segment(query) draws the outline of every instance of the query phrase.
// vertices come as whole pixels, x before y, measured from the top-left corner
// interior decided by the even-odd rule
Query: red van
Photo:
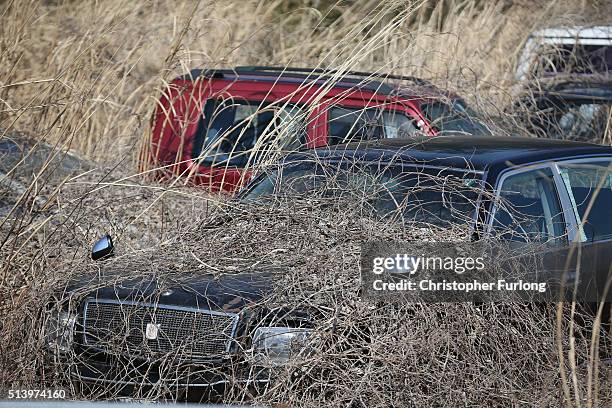
[[[160,177],[182,177],[189,183],[208,186],[211,190],[231,192],[243,185],[251,176],[252,166],[271,157],[276,153],[308,148],[316,148],[359,140],[407,137],[417,134],[434,135],[441,131],[458,131],[471,134],[488,134],[488,130],[458,96],[439,89],[424,80],[412,77],[358,72],[343,72],[306,68],[260,67],[237,67],[233,69],[198,69],[173,80],[161,98],[153,118],[152,139],[146,157]]]

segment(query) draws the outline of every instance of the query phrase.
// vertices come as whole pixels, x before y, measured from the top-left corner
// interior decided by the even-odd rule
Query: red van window
[[[414,136],[418,130],[413,119],[407,116],[403,112],[392,110],[385,110],[382,114],[382,118],[385,138],[401,138],[409,136]]]
[[[366,140],[382,138],[396,138],[410,136],[414,135],[417,131],[414,121],[402,112],[393,110],[386,110],[382,111],[377,108],[360,108],[332,107],[329,111],[329,144],[332,145],[358,140]]]
[[[295,149],[306,142],[305,123],[304,114],[297,106],[285,104],[281,105],[250,101],[226,100],[212,100],[207,100],[201,125],[199,129],[193,151],[193,158],[200,158],[201,163],[206,166],[212,166],[221,164],[242,167],[254,159],[250,157],[256,146],[262,152],[272,148],[285,149]]]

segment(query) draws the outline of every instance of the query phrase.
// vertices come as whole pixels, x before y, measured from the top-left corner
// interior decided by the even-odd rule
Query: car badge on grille
[[[159,331],[161,324],[149,323],[148,322],[146,326],[145,335],[146,339],[153,340],[157,339]]]

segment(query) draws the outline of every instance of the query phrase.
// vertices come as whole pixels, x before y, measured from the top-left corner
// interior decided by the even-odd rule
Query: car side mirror
[[[113,242],[111,236],[107,234],[101,238],[94,244],[92,249],[91,256],[92,260],[98,260],[112,255],[114,250]]]

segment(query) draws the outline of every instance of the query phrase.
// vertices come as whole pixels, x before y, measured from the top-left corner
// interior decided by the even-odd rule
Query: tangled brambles
[[[73,397],[113,398],[126,393],[146,399],[172,399],[184,397],[182,385],[199,381],[214,378],[219,386],[200,395],[207,399],[213,396],[225,402],[252,401],[263,404],[284,403],[297,406],[431,406],[453,406],[466,401],[476,405],[556,404],[562,399],[558,343],[578,366],[573,375],[584,377],[589,359],[588,316],[581,316],[582,328],[564,311],[561,331],[557,330],[555,305],[442,303],[434,304],[386,304],[364,299],[358,294],[360,244],[371,239],[410,241],[465,241],[467,232],[395,223],[364,216],[362,205],[320,199],[231,206],[195,228],[156,245],[95,264],[80,257],[65,263],[56,279],[25,286],[3,325],[2,347],[5,351],[2,384],[68,386]],[[173,344],[133,338],[126,330],[144,315],[127,304],[113,310],[117,315],[107,316],[96,301],[130,291],[138,303],[158,303],[169,289],[190,293],[205,308],[224,307],[223,313],[239,312],[240,320],[230,358],[222,365],[197,359],[203,342],[197,338]],[[46,351],[43,327],[55,313],[46,306],[54,299],[61,299],[57,309],[76,310],[81,302],[90,298],[92,330],[77,329],[70,350]],[[309,334],[303,348],[282,364],[258,355],[251,333],[264,322],[266,327],[300,327]],[[121,382],[83,381],[85,373],[98,371],[104,360],[115,380],[135,382],[135,388],[126,389]],[[87,354],[78,347],[86,335],[105,356]],[[174,315],[177,330],[194,323],[195,315]],[[610,383],[601,372],[599,401],[609,398]],[[213,319],[219,333],[230,326]],[[586,396],[586,389],[581,384],[575,394]]]

